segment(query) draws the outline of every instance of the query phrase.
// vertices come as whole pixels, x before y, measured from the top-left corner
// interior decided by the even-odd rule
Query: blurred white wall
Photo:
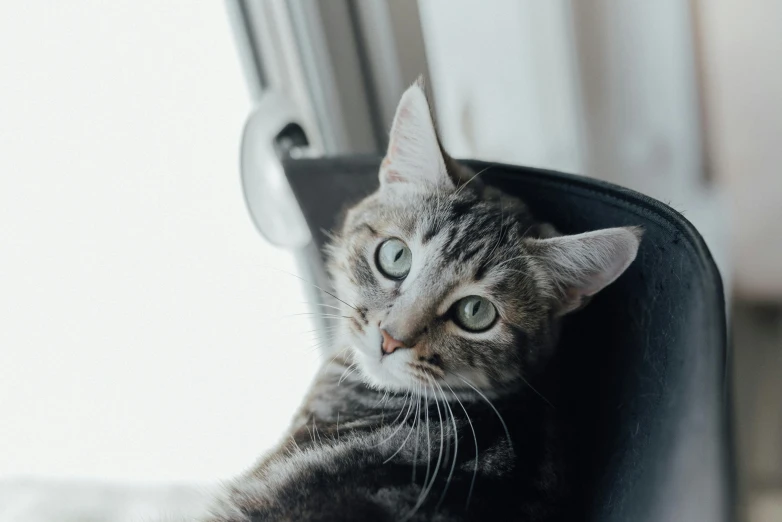
[[[696,2],[699,18],[708,150],[714,177],[725,187],[734,219],[731,240],[734,247],[731,252],[736,272],[736,292],[745,298],[779,302],[782,297],[782,234],[779,230],[782,220],[782,2],[772,0],[748,2],[736,2],[729,0],[700,0]]]
[[[282,434],[318,362],[307,318],[289,315],[306,311],[299,280],[273,269],[295,271],[292,255],[267,246],[255,231],[245,209],[237,170],[240,132],[250,106],[223,2],[180,0],[153,2],[84,0],[77,2],[0,2],[0,420],[0,478],[15,475],[106,478],[145,481],[226,479],[247,467]]]
[[[561,0],[544,1],[494,0],[488,3],[469,0],[419,0],[421,18],[436,104],[438,124],[444,142],[450,153],[457,157],[469,157],[577,172],[583,172],[584,160],[581,149],[577,78],[571,44],[572,37],[567,26],[567,5]]]
[[[692,17],[687,1],[669,0],[618,3],[607,0],[576,1],[572,0],[497,0],[481,3],[468,0],[420,0],[420,7],[439,125],[446,148],[457,157],[469,157],[579,173],[626,186],[666,202],[684,214],[701,232],[713,253],[729,293],[731,272],[728,241],[730,220],[720,188],[705,180]]]

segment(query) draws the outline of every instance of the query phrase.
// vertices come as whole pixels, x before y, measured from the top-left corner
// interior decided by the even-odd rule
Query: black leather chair
[[[734,496],[733,471],[729,435],[729,405],[725,308],[720,275],[700,235],[682,216],[664,204],[638,193],[596,180],[549,171],[467,161],[476,171],[487,168],[482,179],[524,199],[539,218],[553,223],[565,234],[621,225],[643,225],[645,235],[636,261],[619,280],[597,296],[589,306],[567,319],[557,361],[565,385],[553,402],[573,423],[567,439],[569,456],[576,468],[576,499],[571,520],[629,522],[722,521],[733,520]],[[309,160],[287,160],[283,168],[316,244],[322,246],[325,235],[343,209],[376,188],[379,157],[356,157]]]

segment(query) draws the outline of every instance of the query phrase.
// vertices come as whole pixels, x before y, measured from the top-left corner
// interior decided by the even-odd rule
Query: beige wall
[[[702,64],[702,81],[707,150],[714,176],[724,187],[731,203],[732,225],[731,238],[736,290],[739,296],[753,299],[782,300],[782,2],[775,0],[699,0],[696,5],[699,27]]]

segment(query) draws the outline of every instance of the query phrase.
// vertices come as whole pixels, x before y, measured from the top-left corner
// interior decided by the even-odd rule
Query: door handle
[[[283,158],[316,153],[308,138],[307,127],[291,100],[283,93],[270,90],[264,92],[255,108],[249,116],[243,131],[240,158],[240,170],[245,202],[255,226],[268,241],[277,246],[294,249],[303,247],[311,241],[311,233],[298,203],[285,174],[282,162]]]

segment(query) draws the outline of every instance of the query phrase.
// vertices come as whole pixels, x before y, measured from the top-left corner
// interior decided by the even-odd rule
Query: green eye
[[[497,314],[496,310],[493,304],[483,297],[475,296],[468,296],[458,301],[455,306],[454,320],[459,326],[468,331],[473,332],[479,332],[487,330],[495,321]]]
[[[412,262],[412,255],[409,249],[405,243],[398,239],[392,238],[381,244],[377,254],[377,265],[380,271],[386,276],[392,279],[403,279],[409,273]]]

